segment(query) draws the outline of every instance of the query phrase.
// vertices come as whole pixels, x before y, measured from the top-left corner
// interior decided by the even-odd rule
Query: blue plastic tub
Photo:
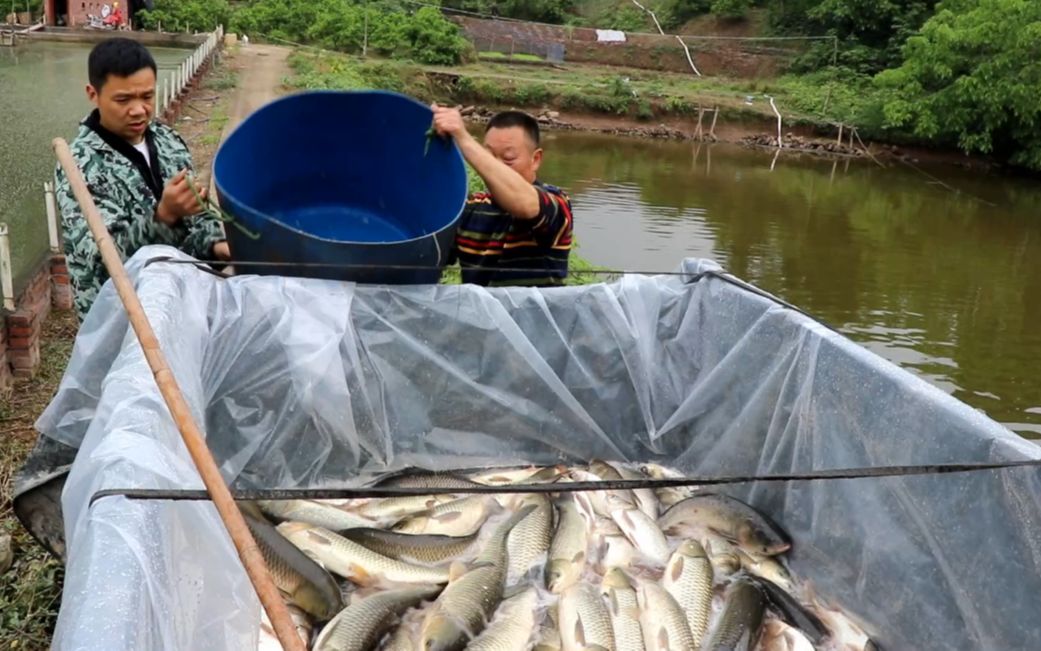
[[[426,146],[432,115],[430,108],[404,95],[382,91],[316,91],[288,96],[266,105],[245,119],[221,146],[214,161],[214,179],[221,207],[256,236],[256,240],[229,223],[226,228],[234,260],[286,263],[274,266],[236,264],[236,272],[314,277],[372,283],[403,284],[436,283],[453,243],[456,225],[465,203],[468,187],[463,160],[455,144],[436,137]],[[402,266],[425,267],[421,269],[391,268]],[[338,268],[308,265],[346,265]]]

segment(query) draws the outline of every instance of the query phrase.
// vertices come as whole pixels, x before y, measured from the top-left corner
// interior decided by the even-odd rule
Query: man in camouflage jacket
[[[187,175],[193,171],[192,157],[184,141],[173,129],[152,120],[155,100],[156,65],[150,53],[138,42],[118,37],[98,44],[90,53],[88,96],[97,107],[84,121],[70,147],[95,202],[124,261],[146,244],[169,244],[199,259],[228,258],[229,253],[220,221],[203,212],[197,197],[205,198],[205,188],[196,184],[194,193]],[[74,290],[77,314],[82,322],[108,276],[95,242],[63,171],[56,169],[56,194],[61,211],[66,259]]]

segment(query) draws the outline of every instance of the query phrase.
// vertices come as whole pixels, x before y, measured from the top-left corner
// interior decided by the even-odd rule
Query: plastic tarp
[[[716,268],[710,261],[686,260],[680,269],[689,275],[628,276],[614,283],[548,290],[462,286],[387,287],[302,279],[246,276],[223,280],[187,265],[144,263],[155,256],[184,257],[171,249],[148,246],[128,266],[159,340],[227,479],[240,486],[307,487],[339,485],[368,470],[415,465],[437,468],[603,458],[663,461],[689,474],[782,473],[847,467],[1035,458],[1039,450],[956,400],[780,303],[727,281],[697,273]],[[103,488],[201,488],[110,283],[84,323],[58,394],[37,425],[43,435],[79,449],[62,495],[68,546],[66,584],[54,644],[55,650],[254,649],[260,607],[211,504],[103,498],[88,509],[89,496]],[[848,609],[886,649],[1041,649],[1041,501],[1037,470],[1023,468],[941,476],[743,485],[726,489],[774,516],[793,536],[792,570],[833,603]]]

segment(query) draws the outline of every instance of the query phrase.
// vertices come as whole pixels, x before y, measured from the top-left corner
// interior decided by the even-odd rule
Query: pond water
[[[1024,436],[1041,439],[1041,183],[1025,179],[1003,178],[946,166],[913,169],[900,163],[881,168],[870,161],[835,161],[795,154],[781,154],[726,145],[705,145],[559,132],[546,134],[542,179],[568,189],[573,199],[580,254],[595,264],[630,270],[673,270],[685,256],[713,258],[729,271],[794,304],[869,349],[915,373]]]

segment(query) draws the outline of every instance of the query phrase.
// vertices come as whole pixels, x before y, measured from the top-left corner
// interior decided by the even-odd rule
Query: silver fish
[[[656,522],[637,508],[627,507],[625,502],[618,499],[615,494],[611,494],[606,497],[611,516],[623,533],[643,555],[652,560],[660,566],[665,564],[668,560],[670,551],[666,538]]]
[[[593,544],[596,551],[596,565],[599,571],[604,572],[613,567],[629,567],[638,561],[640,554],[625,535],[618,529],[617,533],[601,532],[594,533]]]
[[[544,619],[543,624],[539,629],[537,637],[537,642],[531,651],[561,651],[562,643],[558,627],[556,621],[554,621],[552,613],[556,610],[551,609],[547,617]]]
[[[553,593],[559,594],[572,585],[580,578],[586,561],[588,542],[588,533],[585,520],[580,514],[574,500],[564,498],[558,504],[559,515],[557,528],[550,545],[545,572],[546,587]]]
[[[382,555],[399,560],[429,564],[436,564],[450,561],[464,555],[471,549],[478,538],[478,533],[460,537],[437,535],[408,534],[372,528],[347,529],[338,533],[343,537]]]
[[[638,601],[641,612],[641,626],[647,651],[689,651],[697,648],[694,641],[683,611],[670,594],[658,584],[648,582],[640,583],[638,591]]]
[[[545,616],[542,620],[542,624],[539,628],[536,638],[535,646],[531,651],[559,651],[562,644],[560,641],[560,630],[557,624],[557,608],[551,608],[545,612]]]
[[[406,623],[402,621],[393,632],[384,642],[380,647],[380,651],[414,651],[414,643],[411,627]]]
[[[640,610],[638,605],[637,594],[631,580],[621,568],[615,567],[606,571],[601,584],[601,592],[607,600],[617,651],[641,651],[645,649],[640,621]]]
[[[615,651],[615,640],[610,615],[598,592],[591,585],[584,583],[576,583],[562,593],[559,602],[559,625],[563,651],[579,651],[592,649]]]
[[[632,492],[636,500],[637,507],[649,517],[656,521],[660,514],[660,503],[653,490],[648,488],[633,489]],[[613,464],[613,466],[624,480],[639,480],[646,479],[646,476],[637,471],[620,464]]]
[[[441,586],[418,586],[378,592],[353,603],[338,614],[320,633],[315,643],[314,651],[368,651],[374,647],[382,636],[396,623],[403,612],[423,601],[435,597],[441,590]]]
[[[379,579],[402,583],[441,584],[448,582],[449,569],[442,567],[427,567],[404,562],[381,555],[325,529],[304,523],[289,522],[278,525],[278,531],[301,550],[319,562],[328,570],[361,585],[368,585]]]
[[[283,648],[265,611],[262,607],[257,651],[283,651]],[[313,628],[312,621],[304,611],[291,604],[286,605],[290,618],[296,629],[298,635],[306,648],[310,644]]]
[[[764,555],[775,555],[788,550],[792,546],[786,534],[765,516],[743,502],[719,493],[702,493],[674,505],[659,519],[659,524],[664,532],[670,535],[681,535],[696,534],[699,527],[708,528],[734,541],[749,553]]]
[[[654,488],[655,495],[663,506],[667,508],[698,493],[694,487],[685,486]],[[638,467],[641,473],[654,479],[678,479],[684,477],[681,473],[654,463],[647,463]]]
[[[763,628],[763,639],[761,645],[761,651],[814,651],[814,646],[799,630],[792,627],[780,620],[771,619],[766,621]]]
[[[618,502],[624,502],[627,508],[636,508],[636,500],[630,491],[612,490],[592,490],[579,493],[590,501],[596,513],[603,517],[610,517],[611,508],[618,508]],[[594,472],[577,469],[572,469],[561,479],[572,482],[597,483],[606,480]],[[607,499],[609,495],[614,497],[615,502],[614,506],[609,506]],[[621,478],[611,469],[610,476]]]
[[[368,527],[373,526],[374,522],[368,518],[360,517],[356,514],[327,504],[310,500],[261,500],[256,503],[265,514],[279,521],[290,521],[303,522],[334,531],[354,527]]]
[[[243,515],[275,584],[291,604],[295,605],[319,620],[326,621],[335,616],[343,607],[341,593],[334,579],[317,563],[284,538],[259,512],[254,504],[241,503]]]
[[[470,475],[471,479],[479,483],[489,485],[530,484],[552,482],[567,471],[567,467],[562,465],[539,467],[534,466],[522,468],[502,468],[479,472]]]
[[[753,649],[759,637],[766,606],[766,597],[756,585],[747,579],[740,577],[733,581],[727,589],[722,613],[703,644],[704,651],[749,651]]]
[[[425,615],[421,629],[419,645],[423,651],[457,651],[465,646],[468,641],[480,633],[502,599],[506,570],[506,540],[510,530],[531,513],[536,507],[530,504],[496,527],[472,567],[458,578],[450,582]]]
[[[753,575],[766,579],[787,592],[791,593],[795,591],[793,580],[787,568],[774,557],[766,556],[756,556],[750,555],[736,548],[737,554],[740,560],[741,567]]]
[[[695,645],[700,645],[708,627],[713,595],[713,577],[711,564],[702,545],[694,540],[683,541],[669,561],[661,584],[683,610]]]
[[[813,594],[811,590],[807,590],[812,613],[816,615],[828,631],[832,643],[842,651],[872,651],[878,647],[864,631],[843,612],[826,604]]]
[[[416,468],[409,468],[382,476],[372,485],[379,487],[450,489],[470,489],[480,484],[462,475],[452,472],[434,471]]]
[[[469,651],[524,651],[528,648],[530,640],[537,624],[537,593],[534,587],[528,587],[517,594],[503,601],[488,626],[465,648]]]
[[[441,504],[427,511],[408,516],[393,526],[392,530],[401,533],[458,536],[468,536],[477,531],[488,517],[499,508],[495,500],[487,496],[477,495]]]
[[[531,494],[520,505],[534,504],[536,508],[510,532],[507,541],[507,556],[508,562],[507,585],[513,585],[529,572],[545,556],[551,541],[554,511],[551,501],[544,494]]]
[[[364,503],[356,509],[357,513],[367,518],[380,521],[390,521],[399,520],[407,516],[430,510],[442,504],[454,501],[459,498],[455,495],[442,494],[438,495],[426,495],[393,497],[380,500],[375,500]]]
[[[728,540],[713,532],[707,531],[699,537],[702,545],[706,552],[716,576],[729,576],[742,568],[742,555],[736,546]]]

